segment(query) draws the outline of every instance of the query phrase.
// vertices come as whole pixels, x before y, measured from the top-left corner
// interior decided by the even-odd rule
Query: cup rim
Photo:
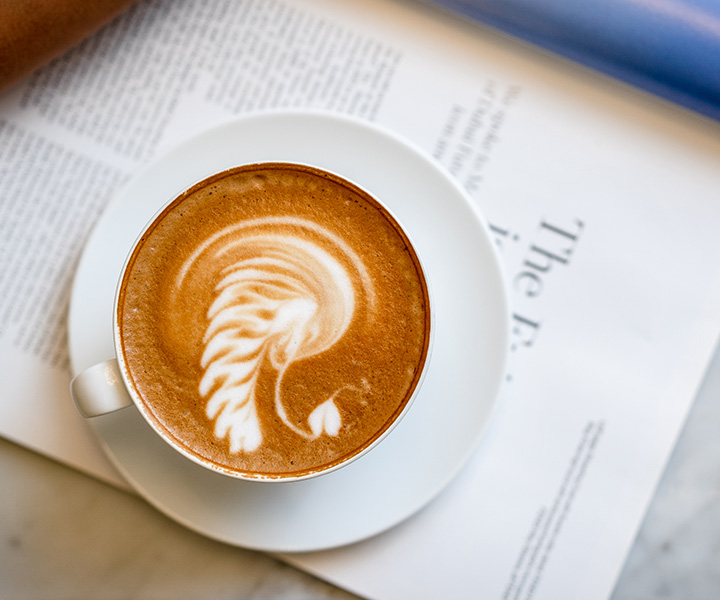
[[[432,359],[436,326],[435,319],[434,295],[424,262],[410,233],[391,208],[376,195],[346,176],[323,167],[319,167],[307,162],[293,161],[260,161],[240,164],[211,173],[184,187],[158,208],[138,233],[127,252],[117,280],[113,304],[113,343],[119,372],[123,383],[134,406],[154,432],[173,449],[186,458],[212,472],[244,481],[282,483],[311,479],[331,473],[347,466],[376,448],[400,423],[410,410],[421,390]],[[129,381],[129,371],[122,348],[118,310],[121,293],[127,271],[136,249],[148,230],[154,225],[167,209],[187,191],[192,189],[211,177],[246,167],[261,167],[270,165],[300,167],[328,174],[357,189],[378,204],[407,242],[412,251],[425,288],[428,315],[426,319],[428,330],[423,361],[415,380],[414,387],[400,409],[384,424],[382,429],[362,445],[336,460],[316,468],[294,473],[261,473],[230,468],[216,463],[190,450],[160,425]]]

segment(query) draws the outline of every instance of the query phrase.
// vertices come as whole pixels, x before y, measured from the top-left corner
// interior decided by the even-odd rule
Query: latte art
[[[428,291],[420,265],[407,236],[383,206],[363,190],[341,178],[312,167],[280,163],[241,166],[206,178],[176,198],[150,223],[128,259],[117,298],[116,333],[119,337],[118,363],[137,406],[150,425],[181,454],[221,472],[249,479],[278,480],[309,477],[344,464],[378,442],[405,412],[421,379],[430,346],[430,313]]]
[[[343,421],[334,400],[340,391],[358,389],[353,384],[345,384],[312,410],[307,419],[307,427],[301,427],[288,420],[282,397],[283,376],[291,363],[328,350],[343,336],[355,315],[356,297],[361,296],[373,304],[372,283],[360,258],[339,238],[313,222],[290,216],[252,220],[226,228],[202,244],[183,266],[174,288],[177,295],[188,293],[183,285],[185,274],[195,269],[218,272],[220,280],[215,289],[215,297],[207,312],[208,325],[203,338],[204,347],[201,363],[204,373],[199,385],[199,395],[207,399],[206,414],[214,423],[215,437],[228,440],[230,453],[254,451],[263,443],[263,434],[256,406],[256,393],[261,365],[267,361],[275,371],[274,402],[276,412],[282,423],[297,434],[311,439],[323,434],[338,435]],[[361,289],[354,289],[353,280],[361,284]]]

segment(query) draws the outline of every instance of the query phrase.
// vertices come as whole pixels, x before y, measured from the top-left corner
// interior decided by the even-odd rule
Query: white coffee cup
[[[218,174],[213,175],[196,184],[166,204],[145,227],[130,249],[118,281],[113,310],[113,322],[115,358],[92,366],[76,376],[71,383],[72,396],[80,413],[87,418],[93,418],[118,410],[134,406],[157,434],[171,447],[187,458],[215,472],[242,479],[268,481],[292,481],[310,478],[333,471],[355,460],[376,446],[397,424],[408,411],[419,391],[430,360],[434,328],[429,286],[421,263],[407,234],[387,208],[363,190],[338,176],[309,166],[280,163],[265,163],[261,165],[246,165]],[[423,347],[416,350],[418,358],[416,368],[405,396],[398,401],[398,408],[378,430],[366,440],[335,460],[331,460],[317,466],[294,470],[272,472],[259,470],[236,468],[204,455],[194,447],[189,448],[187,443],[161,423],[153,411],[152,402],[145,398],[133,379],[132,370],[124,348],[127,334],[122,330],[123,299],[133,277],[139,258],[148,246],[148,239],[164,227],[172,230],[169,215],[176,215],[195,201],[199,207],[204,200],[199,200],[211,187],[235,180],[250,181],[252,177],[267,176],[268,173],[277,176],[283,187],[277,189],[287,189],[293,177],[310,179],[322,177],[325,185],[336,186],[345,193],[358,195],[358,199],[372,207],[377,206],[379,216],[390,223],[401,241],[397,247],[404,242],[409,258],[406,262],[415,266],[418,272],[417,289],[422,291],[420,299],[423,303],[425,331],[421,336]],[[305,224],[306,219],[294,215],[285,220],[273,217],[248,219],[254,229],[244,223],[219,228],[218,232],[231,231],[234,247],[244,244],[248,247],[266,247],[270,240],[281,240],[290,250],[286,248],[263,263],[275,267],[280,260],[277,256],[288,256],[287,264],[283,263],[280,268],[315,271],[306,265],[316,259],[318,269],[325,269],[330,273],[336,273],[342,261],[335,263],[318,249],[308,246],[310,238],[316,235],[321,245],[324,235],[349,255],[354,253],[347,242],[338,238],[337,233],[321,234],[317,232],[325,228],[325,224]],[[303,426],[295,426],[282,408],[277,409],[279,418],[298,433],[306,436],[309,441],[299,440],[299,444],[309,444],[323,436],[334,441],[344,423],[337,408],[338,398],[334,396],[317,406]],[[298,308],[295,313],[285,308],[279,309],[269,328],[271,336],[276,334],[281,322],[294,319],[306,318],[304,311],[309,306],[319,312],[323,311],[319,304],[305,303],[295,297],[298,286],[294,280],[288,286],[288,300],[284,307],[291,306]],[[356,385],[344,384],[337,393],[363,395],[373,398],[381,396],[380,392],[368,391]],[[297,351],[296,347],[301,343],[288,338],[287,345],[282,347],[280,354]],[[293,228],[304,231],[304,237],[297,235],[299,242],[289,241],[292,237],[289,233]],[[249,443],[245,435],[240,453],[248,455],[257,450],[247,450]],[[218,234],[208,238],[211,242],[204,241],[203,245],[222,241]],[[307,258],[295,260],[295,253],[307,252]],[[376,287],[382,290],[391,289],[391,285],[376,283]],[[259,269],[242,267],[243,276]],[[245,309],[240,305],[232,305],[233,310],[240,313]],[[270,371],[269,367],[258,367],[258,373]],[[280,363],[284,374],[290,363]],[[371,270],[364,265],[357,270],[366,269],[365,278]],[[265,234],[277,226],[279,233]],[[403,315],[404,308],[398,306],[397,315]],[[260,282],[267,274],[260,273],[257,277]],[[219,416],[214,423],[217,436]],[[269,361],[277,368],[276,357]],[[344,298],[342,290],[334,294]],[[278,383],[275,391],[277,407]],[[309,316],[310,325],[317,325]],[[188,236],[181,233],[180,237],[184,240]],[[223,256],[231,251],[222,250]],[[345,289],[339,283],[337,289]],[[262,243],[257,241],[264,235]],[[253,258],[257,263],[261,258]],[[390,267],[400,269],[400,265]],[[399,345],[387,347],[399,348]],[[277,375],[278,382],[282,375]],[[256,193],[251,190],[247,194]]]

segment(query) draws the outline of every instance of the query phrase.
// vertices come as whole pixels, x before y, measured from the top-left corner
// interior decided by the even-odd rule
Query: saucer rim
[[[495,342],[494,348],[499,354],[494,374],[495,381],[485,387],[485,408],[483,422],[474,424],[474,434],[450,466],[427,487],[421,499],[403,499],[404,509],[395,509],[396,515],[375,526],[368,524],[361,533],[338,535],[332,540],[319,541],[308,534],[304,539],[282,544],[245,539],[203,526],[190,514],[186,514],[158,498],[158,494],[136,477],[137,471],[127,465],[105,428],[111,418],[107,415],[90,421],[91,427],[109,458],[137,492],[159,510],[187,527],[207,536],[234,545],[266,551],[287,552],[320,550],[352,543],[379,533],[403,521],[428,503],[455,477],[477,446],[496,408],[508,358],[509,312],[506,287],[499,258],[485,219],[456,181],[427,155],[396,134],[375,124],[352,117],[305,110],[269,111],[240,117],[205,130],[170,149],[137,173],[115,196],[98,222],[84,250],[73,285],[69,326],[72,370],[75,374],[87,366],[87,357],[77,350],[83,336],[79,330],[84,328],[77,309],[85,301],[78,296],[81,292],[79,283],[90,268],[89,257],[104,240],[101,232],[108,227],[110,217],[128,197],[137,182],[157,177],[181,154],[206,148],[210,141],[225,140],[228,154],[233,144],[229,140],[234,134],[265,128],[276,131],[294,124],[305,132],[309,122],[334,133],[324,137],[337,141],[337,131],[364,139],[372,139],[380,152],[384,144],[411,162],[429,169],[444,179],[454,202],[462,204],[477,222],[476,233],[482,239],[489,253],[486,257],[494,272],[495,318],[504,321],[503,332]],[[361,458],[337,471],[323,475],[316,479],[293,482],[238,482],[244,484],[264,486],[309,485],[320,479],[327,480],[363,461],[366,457]],[[303,162],[335,173],[366,189],[362,181],[315,161],[285,160],[281,162]],[[417,402],[423,394],[422,389],[405,418],[411,415]],[[385,447],[382,441],[368,456],[378,453]],[[132,227],[130,223],[115,223],[115,227]],[[426,373],[434,370],[431,356]],[[410,230],[409,234],[414,243],[418,236]],[[353,154],[352,150],[344,148],[341,153]],[[97,355],[95,362],[108,358]],[[405,226],[404,218],[399,217],[399,222]],[[227,480],[227,476],[212,474]],[[376,524],[382,519],[370,519]],[[259,158],[256,162],[270,162]],[[421,477],[419,470],[413,477]],[[433,356],[439,351],[435,346]],[[218,164],[217,170],[225,168]],[[435,211],[440,206],[436,201]]]

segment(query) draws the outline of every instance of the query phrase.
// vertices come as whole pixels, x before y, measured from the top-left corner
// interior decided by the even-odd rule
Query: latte
[[[417,388],[430,348],[430,312],[428,290],[417,256],[404,232],[382,205],[358,187],[337,176],[311,167],[278,162],[233,168],[203,180],[171,202],[150,225],[129,258],[120,287],[115,318],[120,350],[119,362],[139,408],[153,426],[180,451],[223,472],[244,477],[272,480],[316,474],[348,460],[376,441],[395,423]]]

